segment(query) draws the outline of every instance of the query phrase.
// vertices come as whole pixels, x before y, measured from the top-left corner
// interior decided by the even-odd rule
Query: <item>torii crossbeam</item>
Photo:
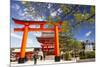
[[[24,25],[24,27],[22,28],[14,28],[14,31],[17,32],[23,32],[23,36],[21,45],[21,49],[20,54],[19,63],[24,63],[25,57],[26,41],[27,43],[28,32],[39,31],[47,31],[45,32],[51,31],[49,32],[53,31],[55,35],[54,37],[55,41],[55,45],[54,49],[55,53],[55,61],[60,61],[60,56],[59,43],[59,32],[61,32],[61,29],[59,27],[60,24],[61,26],[62,22],[57,22],[59,23],[54,24],[54,28],[44,28],[44,25],[49,23],[45,21],[30,21],[18,20],[13,18],[13,22],[14,20],[15,24]],[[40,25],[40,28],[31,28],[28,26],[33,25],[38,25],[36,24]]]

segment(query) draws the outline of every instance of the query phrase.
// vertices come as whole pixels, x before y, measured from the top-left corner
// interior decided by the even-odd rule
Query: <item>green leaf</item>
[[[95,6],[91,6],[90,8],[90,12],[91,14],[95,14]]]
[[[70,28],[69,22],[67,21],[63,21],[62,26],[62,32],[69,32]]]

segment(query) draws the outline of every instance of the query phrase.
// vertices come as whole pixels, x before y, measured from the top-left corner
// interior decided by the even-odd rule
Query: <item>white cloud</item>
[[[25,7],[24,12],[21,10],[20,9],[18,13],[21,18],[22,19],[29,20],[40,21],[44,21],[45,19],[46,18],[42,15],[43,16],[39,15],[36,15],[36,13],[33,7],[32,12],[28,12],[28,11]]]
[[[22,37],[16,34],[12,33],[11,32],[11,36],[19,39],[22,39]]]
[[[52,8],[51,7],[51,4],[48,4],[48,9]]]
[[[36,36],[39,37],[42,35],[41,32],[35,32],[32,34]]]
[[[44,21],[44,16],[39,16],[34,20],[39,21]]]
[[[57,15],[57,11],[54,11],[53,13],[52,11],[50,15],[53,17],[55,17]]]
[[[20,7],[17,3],[16,5],[16,9],[20,9]]]
[[[60,7],[57,11],[60,13],[62,13],[62,9],[61,11]]]
[[[11,33],[11,36],[16,38],[22,40],[22,36],[18,35],[14,33]],[[33,43],[31,39],[28,39],[27,43]]]
[[[14,37],[15,40],[11,40],[11,47],[21,47],[21,44],[22,36],[16,34],[11,32],[11,37]],[[40,47],[41,48],[40,44],[37,40],[29,39],[27,41],[27,47]],[[19,40],[18,41],[18,39],[19,39]],[[17,42],[14,42],[15,41]]]
[[[20,6],[18,4],[16,4],[12,5],[13,10],[14,9],[18,9],[16,10],[20,9]]]
[[[86,33],[86,37],[91,36],[89,35],[93,32],[91,31],[90,31]]]
[[[56,11],[51,10],[50,13],[52,14],[49,14],[53,17],[54,17],[61,14],[62,12],[63,11],[59,8],[60,9],[56,9],[58,10]]]
[[[40,28],[40,26],[38,25],[31,25],[28,27],[33,28]]]
[[[85,40],[80,40],[78,41],[83,42]]]
[[[57,12],[59,16],[62,12],[63,11],[59,8],[57,11]]]

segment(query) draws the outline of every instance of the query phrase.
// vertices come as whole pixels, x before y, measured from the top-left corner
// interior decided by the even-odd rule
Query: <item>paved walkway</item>
[[[56,62],[53,60],[41,60],[43,61],[39,60],[38,60],[36,65],[40,65],[49,64],[56,64],[69,63],[73,63],[77,61],[65,61],[61,60],[60,62]],[[27,65],[25,66],[30,65],[34,65],[34,61],[27,61],[26,63],[20,64],[19,64],[16,62],[11,63],[11,65],[12,67],[19,66]]]
[[[66,61],[62,60],[59,62],[55,62],[54,60],[54,56],[52,55],[48,55],[50,56],[46,56],[46,60],[42,60],[41,62],[41,60],[37,60],[37,64],[35,65],[39,65],[50,64],[56,64],[69,63],[73,63],[77,61],[74,60],[70,61]],[[18,62],[11,62],[11,66],[21,66],[26,65],[24,66],[30,65],[34,65],[34,61],[28,61],[22,64],[18,64]]]
[[[40,65],[53,64],[61,64],[65,63],[63,64],[70,63],[81,62],[92,61],[92,59],[88,60],[90,59],[86,59],[77,61],[74,59],[73,59],[70,61],[66,61],[62,60],[59,62],[55,62],[54,60],[54,56],[50,55],[52,56],[46,56],[46,60],[42,60],[41,62],[41,60],[37,60],[37,64],[35,65]],[[11,62],[11,67],[22,66],[26,66],[30,65],[33,66],[34,65],[34,61],[27,61],[27,62],[20,64],[17,63],[19,62]],[[95,60],[94,58],[93,61]]]
[[[90,58],[92,59],[84,59],[76,61],[79,63],[82,62],[95,62],[95,58]]]

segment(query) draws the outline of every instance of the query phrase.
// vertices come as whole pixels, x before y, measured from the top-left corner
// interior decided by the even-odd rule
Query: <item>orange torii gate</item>
[[[54,28],[44,28],[44,25],[49,23],[45,22],[47,21],[30,21],[18,20],[13,18],[13,22],[14,20],[15,24],[24,25],[24,27],[22,28],[14,28],[14,31],[17,32],[23,32],[23,36],[21,46],[20,57],[18,61],[20,63],[24,63],[25,59],[25,53],[26,45],[28,34],[28,32],[37,31],[48,31],[46,32],[51,31],[49,32],[53,31],[55,35],[54,37],[55,43],[54,51],[55,53],[55,61],[60,61],[60,55],[59,42],[59,32],[61,32],[61,28],[60,30],[59,25],[60,25],[63,23],[61,22],[54,24]],[[33,25],[38,25],[36,24],[40,25],[40,28],[31,28],[28,26]]]

